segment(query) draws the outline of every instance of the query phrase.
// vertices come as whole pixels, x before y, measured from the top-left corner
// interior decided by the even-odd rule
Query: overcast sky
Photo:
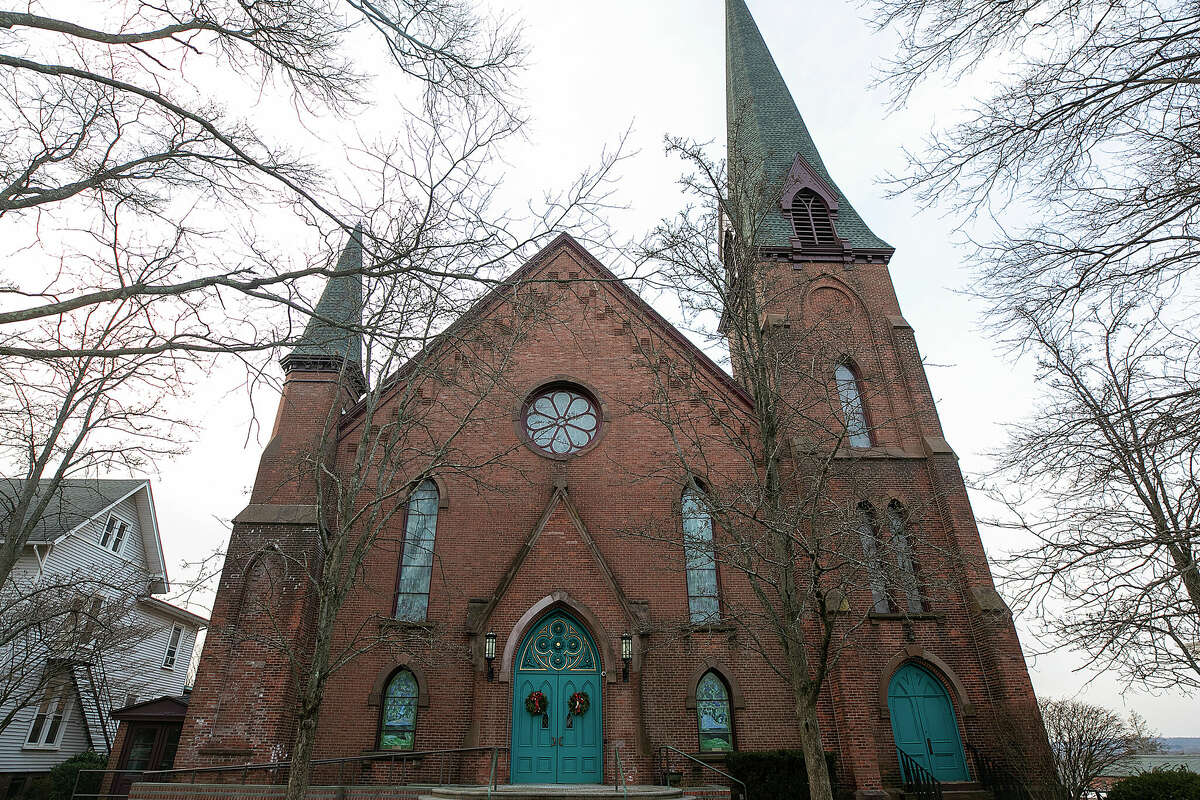
[[[891,38],[873,33],[855,4],[836,0],[748,0],[833,177],[872,229],[897,249],[890,266],[905,318],[915,327],[947,436],[969,478],[987,468],[986,454],[1003,440],[1003,425],[1029,413],[1035,389],[1027,367],[1012,364],[979,327],[981,308],[959,292],[969,283],[950,219],[938,212],[918,213],[908,198],[888,198],[879,180],[885,173],[903,169],[902,149],[918,147],[923,133],[951,118],[982,84],[927,88],[903,111],[888,114],[886,93],[870,88],[876,66],[891,52]],[[531,120],[527,141],[506,151],[512,167],[504,187],[508,198],[538,197],[544,188],[564,185],[632,125],[632,148],[640,152],[623,166],[619,200],[630,208],[613,216],[618,233],[633,237],[679,206],[675,182],[680,166],[663,155],[662,140],[667,133],[724,143],[724,13],[722,0],[610,0],[600,4],[555,0],[491,0],[494,10],[523,18],[532,61],[521,82]],[[164,466],[154,481],[154,492],[169,562],[192,560],[224,544],[230,519],[245,505],[265,435],[249,434],[247,402],[219,374],[196,390],[192,415],[201,428],[190,454]],[[1137,710],[1163,735],[1199,736],[1194,699],[1129,693],[1109,677],[1074,671],[1081,660],[1069,652],[1028,659],[1038,695],[1074,695],[1115,708]],[[277,398],[265,393],[255,397],[265,430],[269,429]],[[1002,535],[985,533],[985,543],[993,554],[1005,548]],[[1021,625],[1027,654],[1038,645]]]

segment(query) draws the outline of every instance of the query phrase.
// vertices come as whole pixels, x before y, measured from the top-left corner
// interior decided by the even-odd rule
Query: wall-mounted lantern
[[[622,681],[627,683],[629,680],[629,671],[632,654],[632,634],[627,632],[622,634],[621,639],[621,656],[623,663]]]
[[[496,634],[490,630],[485,636],[485,659],[487,663],[487,681],[490,682],[494,681],[494,676],[493,663],[496,651]]]

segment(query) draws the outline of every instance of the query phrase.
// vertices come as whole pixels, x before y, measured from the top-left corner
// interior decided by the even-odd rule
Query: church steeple
[[[764,248],[800,249],[798,235],[790,221],[790,206],[799,192],[810,192],[823,199],[831,215],[838,251],[885,251],[888,256],[893,249],[871,231],[830,177],[787,86],[744,0],[726,0],[727,116],[731,186],[760,188],[777,196],[783,208],[766,209],[765,219],[756,226],[756,244]],[[743,232],[750,228],[745,219],[737,221]]]
[[[341,372],[344,366],[350,376],[361,376],[362,340],[361,332],[355,329],[361,325],[362,305],[362,227],[357,225],[339,257],[336,268],[338,273],[350,272],[352,274],[337,274],[329,279],[302,336],[295,347],[282,361],[285,372],[299,371],[318,372]]]

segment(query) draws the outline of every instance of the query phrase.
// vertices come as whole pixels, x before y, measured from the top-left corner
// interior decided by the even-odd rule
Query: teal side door
[[[554,612],[536,624],[518,648],[514,676],[511,783],[599,783],[602,779],[602,746],[600,661],[595,646],[586,630],[566,613]],[[540,691],[547,697],[546,714],[534,715],[526,711],[526,700],[533,691]],[[580,715],[570,714],[569,699],[577,692],[586,693],[589,703],[587,711]]]
[[[953,706],[942,684],[927,671],[913,664],[906,664],[892,677],[888,692],[888,706],[896,745],[941,782],[969,781],[964,753]]]

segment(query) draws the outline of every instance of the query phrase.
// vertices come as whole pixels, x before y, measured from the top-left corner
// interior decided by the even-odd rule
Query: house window
[[[824,200],[810,189],[804,188],[797,193],[792,204],[792,220],[796,236],[802,248],[835,245],[837,241],[828,207]]]
[[[899,595],[904,598],[908,613],[920,613],[925,611],[914,559],[911,540],[907,533],[905,522],[906,514],[901,504],[894,500],[888,505],[887,514],[891,537],[891,545],[894,549],[898,571]]]
[[[439,494],[436,484],[431,480],[426,480],[419,485],[409,498],[406,517],[406,531],[398,579],[395,606],[395,617],[400,620],[421,621],[426,620],[434,549],[435,534],[439,502]]]
[[[176,624],[172,629],[162,665],[163,669],[173,669],[175,665],[177,658],[179,646],[182,635],[182,628]]]
[[[852,448],[866,448],[872,445],[858,377],[849,364],[842,362],[835,369],[835,378],[842,408],[848,443]]]
[[[100,546],[108,549],[114,553],[119,553],[126,537],[128,528],[127,523],[119,519],[114,515],[110,515],[108,519],[100,540]]]
[[[693,486],[686,490],[682,499],[682,511],[685,558],[690,620],[694,623],[712,622],[719,618],[719,603],[715,554],[713,542],[712,520],[703,493]]]
[[[42,701],[38,706],[26,740],[26,747],[37,748],[58,748],[61,742],[66,721],[69,713],[71,697],[70,691],[71,683],[67,675],[56,675],[49,680]]]
[[[700,752],[725,752],[733,749],[733,739],[731,709],[728,690],[722,678],[715,671],[708,671],[701,677],[696,689],[696,702],[699,746]]]
[[[418,684],[413,671],[402,668],[393,675],[388,684],[383,697],[379,741],[379,750],[412,750],[414,746],[418,696]]]
[[[887,583],[880,557],[880,545],[876,517],[870,504],[863,502],[858,505],[858,527],[864,559],[864,565],[872,596],[872,611],[878,613],[889,613],[890,607],[887,592]]]

